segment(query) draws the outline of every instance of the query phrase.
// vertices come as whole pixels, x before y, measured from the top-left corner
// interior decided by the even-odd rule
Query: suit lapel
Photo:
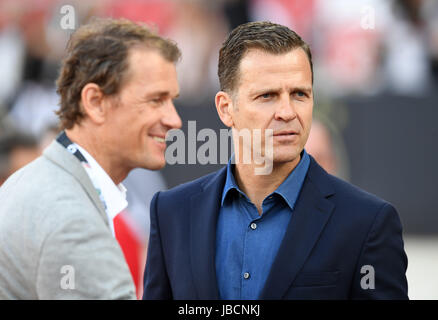
[[[220,200],[225,180],[226,172],[226,168],[220,170],[220,171],[204,184],[202,190],[191,198],[190,225],[190,253],[192,272],[199,299],[203,299],[210,300],[219,299],[215,267],[216,239],[216,232],[217,220],[220,208]]]
[[[93,203],[103,219],[106,225],[109,226],[108,219],[105,210],[96,190],[93,185],[90,179],[85,170],[82,166],[78,159],[69,152],[60,144],[55,140],[44,150],[43,155],[44,156],[71,174],[82,186]]]
[[[281,299],[284,295],[294,280],[309,256],[327,222],[331,215],[334,205],[331,201],[325,198],[333,193],[327,183],[326,173],[315,162],[311,157],[311,164],[300,194],[280,247],[269,274],[265,285],[260,295],[260,299]]]

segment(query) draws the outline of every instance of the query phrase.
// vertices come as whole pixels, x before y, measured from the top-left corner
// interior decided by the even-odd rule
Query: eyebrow
[[[158,92],[153,92],[146,95],[144,96],[147,98],[153,97],[155,96],[159,96],[160,98],[164,97],[168,97],[171,96],[170,92],[168,91],[156,91]],[[179,97],[180,96],[180,92],[176,92],[178,93],[171,99],[175,99]]]
[[[278,92],[282,90],[282,88],[275,88],[271,87],[273,88],[268,88],[257,90],[255,90],[251,92],[250,93],[251,96],[258,96],[266,93],[273,92]],[[302,91],[310,95],[311,91],[312,93],[312,88],[310,87],[294,87],[291,92]]]

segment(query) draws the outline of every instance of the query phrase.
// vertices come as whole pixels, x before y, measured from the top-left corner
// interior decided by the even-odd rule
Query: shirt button
[[[254,223],[251,223],[250,227],[253,231],[254,230],[257,228],[257,224],[253,222]]]
[[[247,272],[245,272],[243,276],[244,276],[244,279],[249,279],[250,278],[250,274]]]

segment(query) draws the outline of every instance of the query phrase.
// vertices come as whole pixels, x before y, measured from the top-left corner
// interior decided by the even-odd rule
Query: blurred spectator
[[[438,9],[436,1],[410,0],[399,0],[392,3],[392,6],[390,26],[387,30],[385,36],[385,68],[387,76],[387,82],[391,90],[399,94],[405,94],[417,96],[422,95],[431,89],[432,74],[433,68],[433,54],[432,50],[434,37],[436,42],[438,37],[437,29]],[[437,60],[437,51],[435,51],[435,61]]]
[[[66,44],[73,30],[62,28],[60,23],[62,16],[61,7],[67,3],[75,8],[74,16],[77,21],[76,26],[85,20],[92,14],[95,5],[101,1],[93,1],[89,3],[80,2],[76,0],[69,1],[47,0],[28,0],[20,1],[4,0],[3,6],[8,9],[8,27],[4,36],[6,40],[4,44],[7,50],[3,52],[9,56],[5,61],[7,74],[13,74],[12,80],[18,78],[19,82],[5,94],[10,112],[10,116],[21,131],[34,135],[38,140],[47,128],[57,124],[57,118],[54,113],[58,105],[58,96],[56,95],[54,83],[57,76],[60,60],[63,55]],[[8,39],[7,35],[14,31],[14,41]],[[5,77],[5,81],[9,81],[9,77]],[[14,60],[22,60],[18,63]]]
[[[45,148],[57,137],[60,132],[59,127],[56,125],[52,125],[54,126],[48,126],[42,134],[39,140],[39,147],[42,153]]]
[[[427,22],[426,29],[427,36],[427,40],[431,62],[432,73],[436,86],[438,83],[438,2],[433,0],[429,0],[425,2],[424,7],[422,11]]]
[[[217,7],[213,5],[210,1],[190,1],[184,0],[176,3],[178,15],[176,16],[168,33],[168,36],[176,41],[181,49],[182,53],[182,59],[177,67],[181,93],[181,99],[184,104],[188,106],[198,105],[211,98],[216,92],[219,87],[217,79],[217,66],[218,52],[228,30],[225,19]]]
[[[0,70],[2,70],[2,77],[0,77],[0,101],[5,107],[9,104],[19,85],[21,80],[21,75],[23,71],[23,63],[24,49],[20,33],[13,25],[7,25],[3,30],[0,26]]]
[[[349,110],[348,105],[344,104],[341,100],[335,100],[329,97],[320,94],[315,100],[312,125],[308,139],[305,147],[306,151],[316,159],[327,172],[349,182],[350,180],[350,158],[347,151],[344,131],[349,122]]]
[[[50,48],[46,40],[46,23],[47,17],[51,10],[54,1],[49,0],[39,1],[33,1],[27,0],[20,2],[6,0],[3,5],[14,13],[11,17],[9,26],[20,33],[15,40],[20,42],[21,48],[15,50],[23,53],[17,57],[21,57],[21,68],[15,69],[15,77],[19,76],[20,83],[14,87],[15,91],[9,101],[10,116],[15,123],[16,127],[25,133],[33,134],[36,138],[42,129],[42,125],[51,118],[48,109],[53,111],[56,106],[57,100],[53,86],[54,79],[56,78],[56,65],[51,60]],[[14,58],[10,57],[9,61]]]
[[[308,140],[306,144],[306,151],[313,156],[318,163],[329,173],[336,176],[338,169],[339,165],[335,153],[331,135],[325,125],[318,120],[313,120],[311,129]]]
[[[308,153],[312,155],[315,159],[327,172],[349,182],[350,176],[349,159],[341,132],[340,124],[336,124],[328,118],[317,114],[313,120],[311,130],[305,148]]]
[[[385,1],[371,0],[352,1],[344,0],[324,1],[318,0],[315,7],[315,20],[313,26],[313,46],[315,54],[315,76],[318,90],[326,95],[341,96],[352,94],[374,94],[382,90],[382,77],[380,69],[383,37],[383,33],[388,24],[389,8],[389,3]]]
[[[11,110],[10,115],[20,130],[25,131],[37,138],[41,136],[47,127],[55,125],[58,121],[55,112],[58,108],[58,97],[53,86],[48,86],[32,81],[30,81],[23,84]]]
[[[16,132],[11,132],[1,135],[0,140],[0,185],[13,173],[35,159],[41,154],[36,140],[31,136],[15,131]]]

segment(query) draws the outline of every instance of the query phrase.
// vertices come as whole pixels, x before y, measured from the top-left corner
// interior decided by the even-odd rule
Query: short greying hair
[[[312,83],[313,81],[313,67],[311,51],[309,46],[298,34],[286,27],[278,24],[264,21],[265,22],[251,22],[240,25],[231,32],[223,44],[219,54],[218,73],[221,91],[233,92],[238,82],[239,76],[239,66],[242,59],[246,52],[250,49],[260,49],[273,54],[283,54],[297,48],[302,48],[305,52],[309,60],[312,74]]]

